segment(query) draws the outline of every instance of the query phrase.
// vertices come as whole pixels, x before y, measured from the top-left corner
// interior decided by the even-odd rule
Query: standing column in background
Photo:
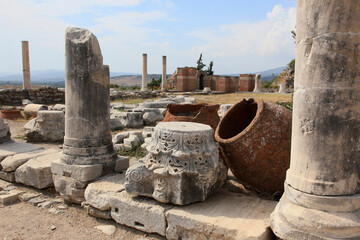
[[[142,81],[142,87],[141,91],[146,91],[147,89],[147,54],[143,54],[143,66]]]
[[[162,56],[162,76],[161,89],[162,91],[166,91],[167,90],[166,87],[166,83],[167,79],[166,74],[166,56]]]
[[[23,89],[31,89],[30,70],[29,52],[29,48],[28,41],[22,41],[22,53],[23,71]]]
[[[271,227],[276,235],[282,239],[360,239],[360,71],[360,0],[297,0],[295,92],[293,103],[293,111],[291,157],[290,167],[287,173],[285,184],[285,192],[271,216]]]

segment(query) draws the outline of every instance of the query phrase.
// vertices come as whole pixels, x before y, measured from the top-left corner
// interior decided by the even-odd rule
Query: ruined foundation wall
[[[65,92],[57,88],[51,87],[44,87],[39,89],[5,89],[0,91],[0,105],[4,105],[21,106],[23,99],[27,99],[34,103],[39,104],[56,104],[65,102]]]

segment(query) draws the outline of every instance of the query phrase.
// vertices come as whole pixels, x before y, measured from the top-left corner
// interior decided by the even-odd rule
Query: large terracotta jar
[[[211,126],[215,130],[220,120],[217,112],[219,108],[219,104],[196,103],[198,104],[171,104],[167,105],[167,111],[165,116],[162,122],[170,122],[174,121],[181,122],[194,122],[206,124]]]
[[[291,129],[291,111],[281,106],[251,99],[247,100],[244,99],[230,108],[223,117],[215,131],[215,139],[222,147],[226,156],[225,161],[237,179],[246,186],[250,186],[260,192],[267,193],[283,192],[286,171],[289,167],[290,161]]]

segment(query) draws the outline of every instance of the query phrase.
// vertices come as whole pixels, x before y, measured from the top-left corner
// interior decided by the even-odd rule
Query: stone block
[[[0,194],[0,203],[3,203],[1,204],[6,205],[14,203],[18,201],[19,201],[19,196],[25,192],[18,189],[13,189],[9,191],[1,191]]]
[[[125,128],[137,128],[143,126],[143,120],[142,113],[140,112],[118,112],[120,113],[115,113],[111,115],[111,118],[118,118]]]
[[[123,143],[123,141],[124,139],[129,137],[130,133],[130,131],[125,131],[127,132],[122,132],[118,133],[113,137],[112,142],[115,144],[119,143]]]
[[[143,103],[143,107],[148,108],[166,108],[168,104],[172,104],[175,102],[173,101],[158,101],[154,102],[145,102]]]
[[[1,165],[3,169],[3,171],[8,172],[14,171],[20,166],[25,163],[29,160],[36,157],[52,153],[58,152],[57,150],[53,149],[50,149],[46,150],[42,150],[34,151],[29,153],[25,153],[15,154],[16,155],[6,157],[1,163]]]
[[[154,132],[154,127],[147,126],[145,127],[144,128],[142,134],[143,138],[153,137],[152,136],[152,135]]]
[[[192,204],[187,206],[175,207],[166,212],[166,217],[168,225],[166,232],[166,239],[173,239],[232,239],[236,240],[243,239],[273,239],[273,235],[269,227],[269,222],[270,214],[278,203],[275,201],[270,201],[242,194],[237,194],[224,191],[222,191],[217,194],[207,199],[206,201]]]
[[[28,161],[17,169],[15,172],[15,178],[16,182],[26,184],[24,185],[32,186],[36,188],[41,189],[53,186],[52,174],[51,171],[51,162],[59,157],[59,151],[54,153],[47,154],[45,155],[39,156]]]
[[[120,120],[121,119],[115,118],[110,118],[110,126],[111,130],[115,130],[121,128],[123,128],[124,127]]]
[[[65,176],[69,176],[74,179],[78,181],[86,182],[89,181],[96,179],[102,175],[103,164],[83,165],[70,165],[63,163],[60,158],[54,159],[51,165],[51,172],[54,174]]]
[[[28,117],[36,117],[39,111],[43,110],[47,110],[49,108],[45,105],[37,104],[29,104],[25,106],[24,110],[24,114]]]
[[[22,153],[35,151],[43,149],[42,147],[35,145],[26,143],[16,142],[8,142],[10,143],[5,143],[0,145],[0,163],[4,158],[17,154]]]
[[[112,219],[111,216],[111,212],[110,210],[102,211],[98,209],[93,207],[88,204],[84,203],[83,206],[88,215],[92,216],[93,217],[105,219]]]
[[[137,146],[141,144],[141,142],[138,136],[134,135],[130,135],[129,137],[124,139],[124,145],[130,147],[131,147],[131,149],[136,147]]]
[[[143,115],[144,124],[148,126],[151,126],[156,125],[157,122],[163,120],[164,117],[163,116],[160,112],[159,110],[158,113],[154,112],[145,112]]]
[[[0,179],[7,181],[7,182],[11,182],[11,183],[15,182],[15,176],[14,172],[5,172],[1,170],[0,171]]]
[[[1,191],[5,188],[12,185],[12,184],[6,181],[4,181],[0,179],[0,191]]]
[[[124,191],[125,174],[115,174],[103,177],[94,182],[89,184],[86,188],[85,193],[85,199],[87,203],[96,208],[100,210],[110,210],[111,206],[110,205],[110,198],[114,193]]]
[[[60,193],[63,198],[67,201],[76,203],[80,203],[84,201],[85,200],[84,196],[85,188],[87,184],[83,182],[78,181],[70,177],[63,176],[55,174],[53,174],[53,180],[56,191]]]
[[[110,197],[111,213],[112,218],[118,223],[121,224],[138,229],[139,230],[150,233],[157,233],[165,237],[165,233],[167,224],[165,217],[165,212],[173,207],[172,205],[160,203],[152,199],[144,197],[133,197],[124,191],[120,192],[121,193],[116,193]]]
[[[117,158],[114,170],[116,172],[121,172],[126,171],[129,167],[129,158],[127,157],[122,156],[118,156],[118,158]]]

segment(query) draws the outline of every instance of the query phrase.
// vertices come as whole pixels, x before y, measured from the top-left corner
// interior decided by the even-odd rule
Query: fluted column
[[[28,41],[22,41],[22,54],[23,72],[23,89],[31,89],[30,70],[29,50],[29,48]]]
[[[142,81],[142,87],[141,91],[146,91],[147,89],[147,54],[143,54],[142,57],[143,55],[143,66]]]
[[[295,88],[293,114],[291,161],[285,183],[285,192],[271,217],[271,227],[277,236],[284,239],[360,239],[360,233],[360,71],[360,0],[298,0],[297,11],[297,20]]]

